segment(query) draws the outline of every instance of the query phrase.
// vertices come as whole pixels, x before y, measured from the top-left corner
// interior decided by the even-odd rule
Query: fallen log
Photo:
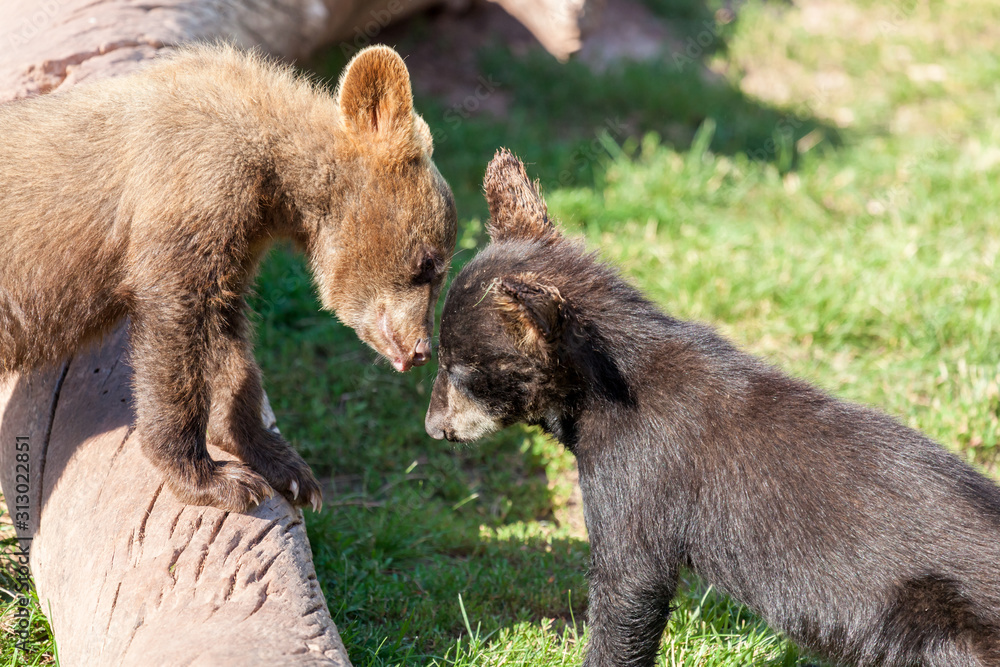
[[[104,346],[75,357],[58,368],[9,380],[0,389],[3,488],[12,512],[18,503],[27,509],[28,521],[18,532],[27,551],[40,600],[54,631],[62,665],[350,665],[317,581],[302,516],[278,495],[248,514],[233,514],[207,507],[184,506],[164,487],[160,473],[146,460],[131,430],[130,370],[125,362],[125,333],[120,329]],[[15,443],[26,443],[30,476],[25,488],[17,489]],[[226,458],[220,450],[210,449],[214,458]]]
[[[244,48],[255,47],[273,55],[294,60],[303,58],[321,46],[338,40],[373,39],[384,26],[445,0],[154,0],[45,0],[35,3],[0,2],[0,75],[0,100],[48,92],[97,76],[107,76],[128,72],[163,49],[182,42],[227,39]],[[581,22],[592,17],[599,0],[493,0],[524,24],[552,54],[562,61],[581,47]]]

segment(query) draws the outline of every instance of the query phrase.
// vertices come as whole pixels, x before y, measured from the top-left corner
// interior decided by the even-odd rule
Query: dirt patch
[[[564,504],[554,509],[554,518],[560,526],[567,528],[571,536],[582,539],[587,539],[588,535],[584,519],[582,493],[580,488],[578,468],[574,465],[571,469],[562,474],[558,480],[550,480],[549,485],[552,489],[561,483],[571,485],[570,495]]]
[[[481,49],[505,45],[516,55],[522,55],[533,49],[542,50],[529,31],[500,7],[492,3],[475,3],[468,10],[459,12],[444,8],[392,26],[379,36],[379,40],[396,48],[405,58],[417,94],[434,97],[449,107],[459,107],[471,114],[486,112],[502,118],[506,115],[510,92],[497,90],[499,83],[479,67],[478,56]]]
[[[602,71],[618,62],[630,60],[643,61],[656,59],[667,53],[681,53],[684,49],[684,42],[672,26],[655,15],[644,5],[632,0],[608,0],[606,8],[584,41],[583,46],[577,57],[596,71]]]
[[[516,56],[523,56],[532,51],[544,52],[533,34],[495,3],[474,3],[460,11],[445,7],[389,27],[377,36],[377,41],[394,47],[404,56],[412,77],[414,89],[420,94],[435,97],[448,106],[472,115],[485,112],[504,118],[513,92],[498,90],[499,84],[491,73],[480,69],[478,54],[484,48],[503,46]],[[596,71],[602,71],[617,62],[628,60],[649,60],[682,50],[683,45],[675,31],[636,0],[608,0],[598,18],[592,21],[581,51],[574,56]]]

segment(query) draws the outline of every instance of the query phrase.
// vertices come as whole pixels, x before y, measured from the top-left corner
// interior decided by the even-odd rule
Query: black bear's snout
[[[425,430],[430,437],[439,440],[445,439],[448,418],[447,381],[440,372],[435,379],[432,391],[431,398],[425,419]]]
[[[439,417],[439,415],[432,414],[429,410],[425,418],[425,430],[429,436],[437,440],[442,440],[446,438],[443,426]]]

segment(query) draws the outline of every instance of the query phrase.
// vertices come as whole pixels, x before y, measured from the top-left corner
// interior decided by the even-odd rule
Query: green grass
[[[58,664],[56,648],[48,621],[43,613],[33,586],[25,591],[25,584],[31,582],[17,573],[17,565],[11,556],[17,549],[17,542],[9,526],[3,525],[0,543],[0,585],[0,653],[0,667],[29,667]]]
[[[848,399],[878,406],[995,474],[1000,444],[1000,302],[995,298],[1000,272],[1000,56],[996,55],[1000,9],[987,0],[911,2],[861,0],[839,3],[748,3],[693,63],[680,67],[670,52],[658,63],[631,64],[593,75],[577,62],[564,67],[539,54],[514,56],[498,45],[483,45],[480,64],[509,98],[508,117],[472,116],[459,122],[436,100],[416,101],[437,138],[435,159],[455,189],[462,225],[458,266],[483,242],[480,178],[496,147],[512,147],[540,180],[552,213],[675,316],[709,322],[747,349]],[[511,429],[475,446],[459,448],[428,439],[421,426],[435,368],[398,375],[359,344],[355,335],[319,311],[302,260],[283,247],[270,255],[258,282],[258,353],[281,428],[331,486],[324,512],[306,515],[318,576],[355,665],[577,665],[585,643],[587,543],[553,521],[568,497],[572,456],[532,430]],[[660,665],[803,665],[811,662],[742,607],[687,575],[661,653]],[[654,10],[675,20],[681,40],[697,35],[721,8],[711,3],[647,0]],[[321,76],[334,77],[343,60],[336,49],[314,64]],[[9,641],[0,654],[10,664]]]

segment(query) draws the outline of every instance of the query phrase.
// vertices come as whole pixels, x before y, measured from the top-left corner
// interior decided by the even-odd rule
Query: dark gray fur
[[[447,296],[441,325],[440,364],[426,423],[431,436],[462,440],[456,398],[479,409],[500,427],[519,422],[539,424],[577,455],[591,552],[588,667],[653,665],[682,566],[746,604],[799,645],[839,663],[857,665],[960,667],[1000,665],[1000,488],[922,434],[877,411],[840,400],[737,349],[710,328],[666,316],[610,268],[550,227],[537,224],[545,206],[517,216],[491,206],[508,218],[491,220],[492,243],[460,273]],[[516,158],[503,151],[491,163],[485,186],[491,203],[506,192],[536,194]]]

